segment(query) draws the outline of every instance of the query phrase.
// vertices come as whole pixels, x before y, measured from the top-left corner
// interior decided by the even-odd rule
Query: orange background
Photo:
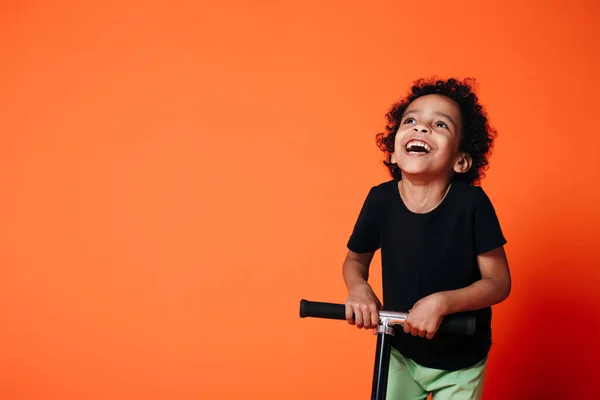
[[[599,7],[592,1],[503,1],[501,6],[476,0],[397,2],[308,1],[98,2],[4,2],[0,7],[0,187],[0,398],[5,399],[368,399],[371,390],[375,337],[344,322],[298,318],[299,299],[343,302],[346,294],[341,275],[345,245],[368,188],[388,178],[373,136],[384,128],[384,114],[418,76],[476,76],[482,100],[499,135],[484,188],[493,200],[504,230],[514,282],[511,298],[495,308],[494,341],[484,399],[556,399],[593,398],[600,365],[597,336],[600,325],[600,257],[598,251],[598,145]],[[372,270],[374,284],[380,294],[378,257]]]

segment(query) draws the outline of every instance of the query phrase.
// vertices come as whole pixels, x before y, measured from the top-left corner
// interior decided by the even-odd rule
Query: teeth
[[[412,140],[407,143],[406,147],[407,151],[410,147],[415,146],[421,147],[425,149],[428,153],[429,152],[431,151],[431,147],[426,143],[422,141],[416,140]]]

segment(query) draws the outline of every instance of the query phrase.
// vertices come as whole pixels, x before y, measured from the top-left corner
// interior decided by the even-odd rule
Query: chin
[[[422,174],[430,172],[430,168],[417,160],[407,160],[407,162],[398,163],[400,170],[404,173],[415,175]]]
[[[415,172],[411,171],[401,170],[401,173],[403,177],[405,177],[421,179],[429,176],[431,174],[428,174],[424,172],[419,171]]]
[[[435,178],[433,177],[445,176],[444,172],[433,168],[422,165],[416,165],[413,163],[407,163],[404,165],[400,163],[399,167],[403,175],[406,175],[412,177],[421,179],[422,178]]]

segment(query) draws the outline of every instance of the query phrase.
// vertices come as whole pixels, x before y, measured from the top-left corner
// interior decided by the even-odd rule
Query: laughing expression
[[[433,177],[446,177],[451,174],[455,165],[461,158],[459,147],[461,135],[461,114],[459,106],[451,99],[440,95],[433,94],[420,97],[410,103],[405,112],[395,138],[395,151],[392,157],[392,161],[397,163],[404,175],[426,176]]]

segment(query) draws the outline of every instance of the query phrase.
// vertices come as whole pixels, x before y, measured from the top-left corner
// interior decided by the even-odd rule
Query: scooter
[[[379,312],[379,325],[373,330],[377,337],[376,353],[372,387],[371,400],[385,400],[386,396],[388,372],[391,348],[391,338],[395,333],[395,326],[402,326],[408,315],[406,312],[396,312],[381,310]],[[310,317],[339,320],[346,320],[344,304],[331,303],[311,301],[305,299],[301,299],[300,304],[300,318]],[[476,327],[476,318],[472,316],[458,315],[447,315],[443,320],[437,332],[473,335]]]

